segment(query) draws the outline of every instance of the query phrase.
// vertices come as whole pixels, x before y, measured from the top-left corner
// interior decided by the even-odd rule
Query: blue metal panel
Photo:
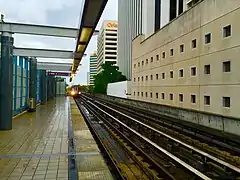
[[[12,107],[13,115],[18,115],[16,114],[20,113],[28,108],[28,104],[29,90],[29,66],[28,59],[23,57],[14,56],[14,60],[13,67],[14,65],[13,72],[13,109]]]
[[[17,58],[18,60],[18,64],[16,67],[17,71],[16,78],[16,88],[15,86],[16,90],[16,108],[15,110],[16,114],[20,112],[21,112],[21,68],[19,65],[18,67],[19,63],[19,57]]]
[[[42,76],[43,72],[43,70],[40,70],[39,75],[39,83],[38,81],[39,85],[39,104],[41,102],[42,96],[41,87],[42,89],[42,84],[41,83],[43,74]]]
[[[48,96],[49,98],[49,90],[48,92],[49,86],[49,77],[47,73],[46,78],[46,99],[49,100]]]
[[[40,94],[41,98],[40,102],[41,100],[41,104],[45,104],[46,100],[46,88],[47,84],[46,77],[46,70],[42,70],[41,77],[40,85],[41,89]]]
[[[22,103],[23,99],[23,57],[19,57],[19,61],[20,71],[20,109],[22,112],[23,108],[23,101]]]
[[[16,114],[20,113],[21,111],[21,107],[20,109],[21,105],[20,103],[21,101],[21,97],[17,97],[16,100],[16,111],[15,109]]]
[[[14,66],[13,70],[14,68],[13,77],[14,78],[13,89],[14,93],[13,94],[13,102],[14,100],[13,107],[13,115],[16,115],[16,103],[17,89],[17,56],[14,56],[14,61],[13,66]]]
[[[27,107],[27,103],[26,92],[27,88],[26,90],[27,86],[27,82],[26,75],[27,71],[25,67],[26,67],[25,63],[26,64],[25,60],[26,61],[24,57],[23,62],[24,62],[23,65],[23,92],[22,97],[23,95],[22,101],[22,105],[23,109],[26,109]]]
[[[27,101],[28,103],[29,93],[29,61],[26,57],[25,59],[25,63],[26,75],[26,109],[28,105]]]
[[[41,74],[41,70],[37,70],[37,81],[36,94],[36,102],[39,103],[40,103],[40,86]]]

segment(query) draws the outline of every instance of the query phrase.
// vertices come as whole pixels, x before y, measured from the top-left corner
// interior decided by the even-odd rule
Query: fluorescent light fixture
[[[90,38],[90,35],[92,31],[92,28],[84,28],[83,26],[81,33],[79,41],[82,42],[88,42]]]
[[[188,4],[192,2],[192,0],[189,0],[185,3]]]
[[[82,52],[82,54],[85,48],[85,45],[83,45],[79,44],[78,47],[77,52]]]

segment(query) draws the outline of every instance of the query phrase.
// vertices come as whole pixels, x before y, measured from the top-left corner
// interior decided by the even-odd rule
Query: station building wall
[[[240,64],[239,62],[240,43],[239,32],[240,28],[238,18],[240,15],[240,1],[230,0],[204,0],[189,9],[158,31],[146,38],[144,33],[133,40],[132,47],[132,87],[131,98],[135,100],[143,101],[172,107],[173,108],[180,108],[219,115],[226,117],[240,118],[239,110],[240,74],[238,69]]]

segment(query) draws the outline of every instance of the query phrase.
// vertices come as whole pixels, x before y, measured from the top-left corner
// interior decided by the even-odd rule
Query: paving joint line
[[[65,156],[69,157],[67,156],[85,156],[94,155],[98,155],[101,153],[97,151],[93,151],[95,152],[82,152],[76,153],[72,152],[68,153],[62,153],[46,154],[16,154],[4,155],[0,155],[0,159],[4,159],[19,158],[35,158],[33,157],[37,158],[50,157]]]

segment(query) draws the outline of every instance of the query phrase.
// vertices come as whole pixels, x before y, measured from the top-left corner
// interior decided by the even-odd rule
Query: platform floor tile
[[[30,179],[37,180],[45,180],[68,179],[68,107],[69,99],[64,97],[59,97],[54,100],[50,101],[45,105],[38,106],[36,113],[26,113],[13,120],[13,129],[9,131],[0,131],[0,180],[26,180]]]

